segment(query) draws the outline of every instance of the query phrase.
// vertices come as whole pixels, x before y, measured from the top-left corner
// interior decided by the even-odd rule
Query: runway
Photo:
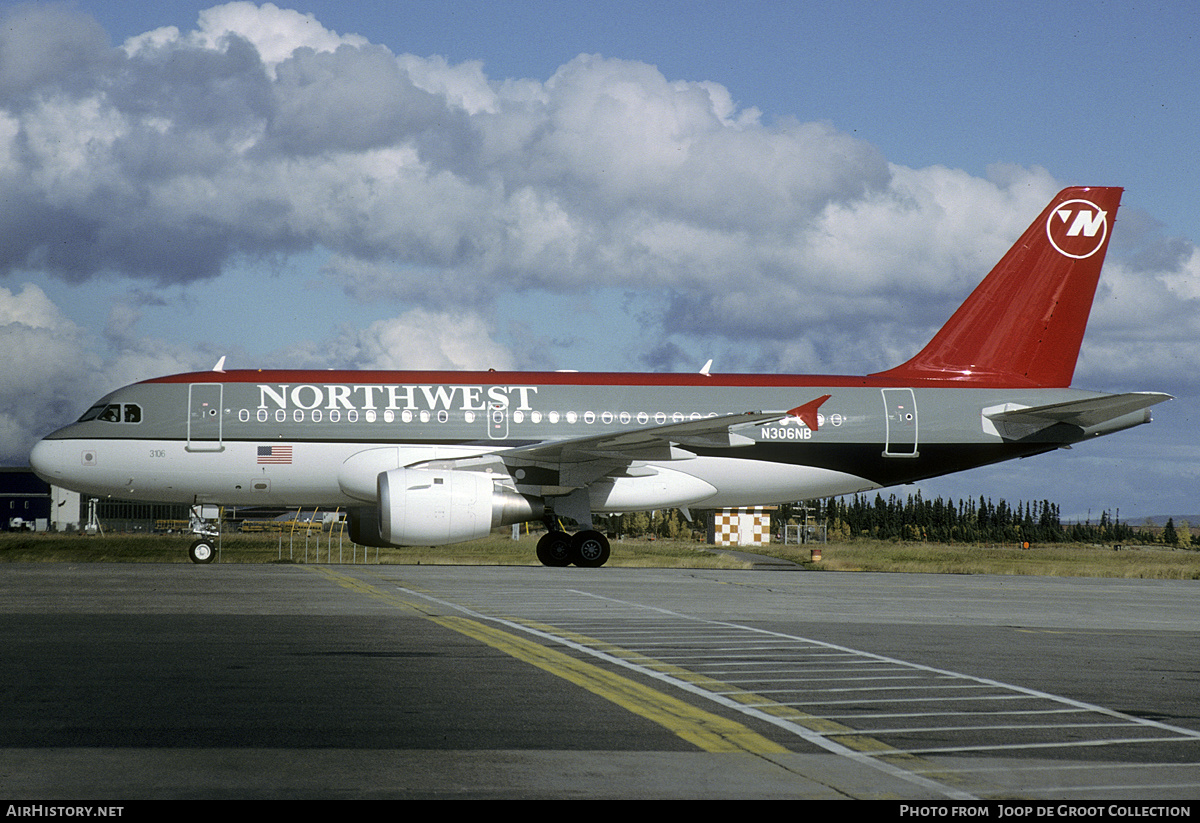
[[[1200,585],[1190,581],[601,568],[123,564],[4,564],[0,577],[0,793],[13,799],[116,801],[161,798],[763,798],[961,800],[1193,800],[1200,792],[1200,706],[1194,698],[1200,667]]]

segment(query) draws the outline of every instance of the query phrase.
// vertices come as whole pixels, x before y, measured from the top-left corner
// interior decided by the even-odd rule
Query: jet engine
[[[373,507],[352,507],[348,509],[349,535],[351,541],[362,546],[385,548],[392,546],[380,537],[379,530],[380,517],[378,509]]]
[[[441,545],[462,542],[486,536],[494,527],[536,519],[542,516],[543,505],[540,500],[525,497],[510,489],[497,485],[488,473],[470,471],[398,468],[378,474],[379,536],[391,545]]]

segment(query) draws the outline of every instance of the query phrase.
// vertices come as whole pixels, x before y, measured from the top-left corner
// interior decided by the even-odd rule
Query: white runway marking
[[[867,763],[952,798],[971,799],[978,795],[945,783],[947,773],[967,774],[922,760],[983,752],[1030,756],[1042,751],[1072,751],[1149,744],[1200,742],[1199,732],[1021,686],[945,670],[812,639],[730,622],[699,618],[657,607],[576,590],[551,592],[531,599],[527,590],[510,597],[490,591],[486,604],[467,606],[411,592],[638,673],[782,730],[786,734],[861,763]],[[1182,784],[1165,782],[1158,787],[1200,785],[1194,768]],[[1124,765],[1137,771],[1155,764]],[[1179,768],[1181,764],[1160,764],[1165,768]]]

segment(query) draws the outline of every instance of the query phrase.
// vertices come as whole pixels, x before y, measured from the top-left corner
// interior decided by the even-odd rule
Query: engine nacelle
[[[468,541],[486,536],[494,527],[527,521],[542,516],[540,501],[528,499],[512,490],[497,486],[489,474],[468,471],[398,468],[378,474],[379,534],[383,540],[393,545],[440,545]]]
[[[385,548],[392,545],[381,538],[379,531],[380,518],[378,509],[371,507],[350,507],[347,512],[349,539],[359,545],[372,547]]]

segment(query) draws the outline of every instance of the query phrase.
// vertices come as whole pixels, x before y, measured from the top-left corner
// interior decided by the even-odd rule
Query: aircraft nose
[[[42,440],[37,442],[30,453],[30,465],[36,475],[47,482],[55,482],[63,477],[63,466],[61,458],[62,449],[60,444],[55,441]]]

